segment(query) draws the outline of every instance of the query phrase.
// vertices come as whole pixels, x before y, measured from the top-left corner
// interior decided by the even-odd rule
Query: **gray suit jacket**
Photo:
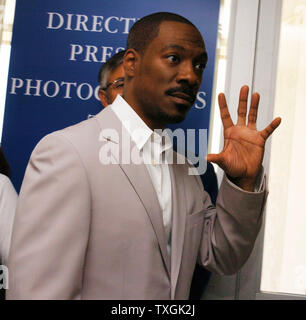
[[[33,152],[26,171],[19,199],[13,231],[11,251],[9,259],[10,285],[7,295],[8,299],[187,299],[194,269],[197,261],[213,272],[221,274],[234,274],[244,263],[250,254],[261,223],[261,215],[267,192],[249,193],[232,186],[226,178],[222,182],[216,208],[212,205],[208,194],[204,191],[199,177],[187,175],[189,164],[170,164],[172,191],[172,229],[171,260],[167,252],[167,245],[159,202],[145,164],[116,164],[102,165],[99,160],[99,150],[107,143],[123,147],[118,139],[100,135],[102,128],[112,128],[121,134],[122,124],[109,107],[96,116],[79,124],[51,134],[42,139]],[[134,148],[133,142],[129,148]]]

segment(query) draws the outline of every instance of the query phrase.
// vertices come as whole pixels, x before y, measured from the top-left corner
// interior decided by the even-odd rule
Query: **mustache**
[[[172,95],[178,93],[182,93],[189,96],[190,98],[190,100],[195,101],[196,99],[198,89],[196,88],[192,88],[192,87],[188,85],[184,85],[182,86],[181,86],[173,88],[170,89],[165,92],[168,95]]]

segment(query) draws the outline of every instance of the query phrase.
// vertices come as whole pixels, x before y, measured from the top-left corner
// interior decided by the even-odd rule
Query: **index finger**
[[[218,100],[220,111],[221,118],[224,128],[224,130],[232,126],[233,126],[233,124],[228,108],[226,100],[224,93],[220,93],[218,96]]]

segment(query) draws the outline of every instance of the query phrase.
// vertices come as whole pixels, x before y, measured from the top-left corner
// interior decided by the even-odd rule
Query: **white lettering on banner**
[[[9,92],[10,94],[15,95],[22,94],[26,96],[34,96],[39,97],[43,95],[49,98],[53,98],[58,97],[65,99],[71,99],[76,97],[81,100],[85,101],[90,99],[93,97],[99,101],[99,85],[93,86],[88,83],[81,83],[64,81],[58,82],[54,80],[46,80],[46,81],[38,79],[23,79],[15,77],[12,77],[11,80]],[[206,93],[202,91],[198,93],[197,98],[195,105],[195,108],[201,110],[206,106],[206,102],[203,97],[205,97]],[[198,106],[202,105],[202,107]]]
[[[86,100],[90,99],[93,93],[93,89],[91,85],[87,83],[82,83],[84,84],[79,85],[77,89],[77,96],[82,100]],[[81,93],[82,93],[82,89],[85,85],[88,89],[88,93],[86,97],[83,97]]]
[[[110,21],[114,19],[115,20],[119,21],[119,18],[114,16],[107,18],[105,22],[105,30],[110,33],[118,33],[118,28],[114,29],[115,30],[110,30],[109,25]]]
[[[55,12],[50,12],[48,13],[49,17],[47,29],[59,29],[63,26],[64,22],[64,19],[62,15]],[[54,17],[58,17],[56,18],[54,20]],[[69,30],[71,30],[70,28]]]
[[[40,88],[42,80],[36,80],[36,85],[31,85],[32,81],[32,79],[26,79],[27,84],[26,87],[26,91],[25,95],[31,95],[30,92],[31,88],[36,89],[36,93],[33,95],[37,96],[40,96]]]
[[[112,47],[104,47],[106,46],[102,47],[102,58],[100,62],[104,63],[105,62],[111,57],[113,49]]]
[[[70,61],[74,61],[93,62],[104,63],[112,56],[114,49],[113,47],[105,46],[98,47],[91,45],[87,45],[83,46],[79,44],[70,44],[71,48],[71,51],[69,59]],[[118,53],[118,52],[123,50],[126,48],[121,47],[117,47],[119,48],[116,48],[114,53]]]
[[[130,25],[131,27],[130,22],[137,22],[135,21],[140,19],[141,18],[135,19],[137,18],[125,18],[121,17],[120,20],[121,21],[125,21],[125,27],[123,33],[123,34],[127,34],[129,33]]]
[[[49,97],[53,98],[54,97],[58,95],[60,88],[59,90],[59,86],[56,81],[50,80],[51,81],[47,81],[43,87],[43,91],[46,96]],[[54,90],[53,94],[49,94],[48,91],[49,84],[53,84],[54,86]],[[52,90],[52,85],[51,88]]]
[[[23,80],[19,78],[11,78],[12,82],[11,83],[10,94],[15,94],[13,95],[22,94],[28,96],[39,96],[43,95],[49,98],[55,98],[60,94],[61,98],[66,99],[71,99],[73,94],[81,100],[88,100],[94,96],[99,102],[99,85],[94,88],[88,83],[84,83],[78,84],[75,82],[69,82],[63,81],[59,83],[53,80],[43,82],[43,80],[27,79]]]
[[[64,28],[64,30],[75,31],[98,32],[103,32],[103,30],[109,33],[117,33],[128,34],[132,23],[136,22],[140,18],[132,18],[112,16],[106,18],[102,16],[95,16],[97,15],[88,16],[84,14],[71,14],[69,13],[63,14],[56,12],[47,12],[48,16],[48,23],[46,28],[56,30]]]
[[[196,103],[195,106],[196,109],[204,109],[206,106],[206,102],[205,98],[206,96],[206,92],[199,91],[197,95],[197,99],[200,103],[201,104]]]
[[[86,57],[84,61],[88,62],[92,61],[90,59],[91,56],[93,62],[98,62],[98,61],[95,54],[96,54],[98,50],[99,49],[95,46],[86,45],[86,48],[89,50],[86,50]]]
[[[103,28],[102,27],[103,17],[101,16],[93,16],[93,26],[92,31],[95,32],[102,32]],[[99,28],[101,29],[97,29],[97,26],[101,27]]]
[[[77,19],[76,26],[77,27],[73,30],[80,31],[89,31],[87,27],[86,22],[88,21],[88,17],[85,15],[76,15]],[[82,25],[83,29],[83,30],[81,28]]]
[[[70,93],[71,85],[72,85],[76,87],[77,85],[77,83],[73,82],[75,83],[67,82],[61,82],[61,86],[64,85],[62,86],[66,85],[66,93],[64,97],[64,99],[71,99]]]
[[[75,44],[71,44],[72,49],[71,50],[71,54],[69,60],[76,61],[76,60],[75,56],[78,55],[82,54],[83,50],[83,47],[81,45]]]
[[[17,94],[16,92],[16,88],[20,88],[22,87],[24,82],[23,81],[22,79],[16,78],[12,78],[12,84],[10,94]]]
[[[72,30],[71,27],[71,21],[73,14],[67,14],[68,18],[67,22],[67,26],[66,26],[65,30]]]

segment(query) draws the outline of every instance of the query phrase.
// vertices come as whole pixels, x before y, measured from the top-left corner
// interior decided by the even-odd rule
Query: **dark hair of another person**
[[[137,21],[132,27],[129,33],[127,44],[127,49],[133,49],[142,54],[143,54],[148,44],[152,42],[154,38],[159,34],[159,28],[161,23],[167,21],[171,21],[183,23],[188,24],[192,26],[197,29],[190,21],[183,17],[177,14],[166,12],[158,12],[144,17]]]
[[[107,85],[108,77],[110,73],[114,71],[117,67],[123,63],[123,59],[125,52],[125,50],[124,50],[122,51],[121,51],[112,56],[108,61],[103,64],[99,71],[98,77],[98,81],[101,89],[105,88]]]
[[[0,146],[0,173],[7,176],[8,178],[10,174],[10,168],[9,163],[8,163],[2,150]]]

